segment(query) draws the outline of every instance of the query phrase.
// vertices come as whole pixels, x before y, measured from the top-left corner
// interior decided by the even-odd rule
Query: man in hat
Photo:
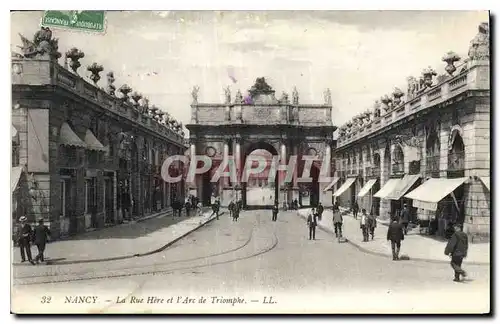
[[[391,223],[388,228],[387,236],[387,240],[392,242],[391,243],[391,247],[393,258],[394,261],[399,259],[399,254],[401,245],[401,241],[404,240],[404,231],[402,225],[398,222],[397,218],[393,218]]]
[[[307,218],[307,223],[309,230],[309,240],[315,240],[315,236],[317,223],[317,214],[315,208],[312,208],[312,209]]]
[[[463,259],[467,257],[468,247],[468,239],[467,235],[462,230],[462,226],[459,224],[455,224],[454,228],[455,230],[450,239],[445,249],[445,255],[451,256],[451,267],[453,268],[455,276],[453,281],[458,282],[460,281],[460,275],[466,278],[467,274],[461,267]]]
[[[409,210],[407,206],[407,204],[404,204],[403,210],[401,212],[401,223],[403,227],[404,231],[404,234],[407,235],[408,230],[408,226],[410,217]]]
[[[20,224],[18,228],[18,243],[20,247],[21,256],[22,262],[26,262],[26,256],[27,254],[28,261],[34,265],[35,263],[32,258],[31,249],[31,243],[30,245],[32,234],[32,230],[31,225],[27,224],[27,220],[26,216],[21,216],[19,220]]]
[[[39,218],[38,225],[35,227],[34,232],[34,244],[37,246],[38,250],[38,254],[35,259],[36,263],[40,262],[38,261],[44,262],[44,256],[43,254],[45,249],[46,243],[47,243],[49,239],[51,234],[49,229],[48,227],[44,225],[44,221],[42,217],[40,220]]]

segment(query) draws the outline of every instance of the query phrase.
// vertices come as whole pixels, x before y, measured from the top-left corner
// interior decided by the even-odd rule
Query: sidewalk
[[[215,218],[210,216],[213,211],[205,211],[201,216],[181,217],[172,217],[170,213],[165,213],[154,218],[143,219],[91,232],[84,233],[67,240],[57,241],[47,244],[45,253],[47,264],[68,264],[109,261],[120,260],[160,252],[178,240],[201,227]],[[27,262],[21,263],[19,247],[13,247],[13,265],[31,265]],[[37,252],[36,246],[32,246],[33,259]]]
[[[361,230],[359,224],[359,216],[357,220],[350,215],[343,215],[343,236],[348,239],[348,242],[364,252],[386,257],[392,259],[391,247],[390,243],[386,239],[388,222],[378,221],[375,231],[375,237],[373,241],[363,242]],[[439,262],[450,263],[450,258],[444,254],[446,243],[419,234],[417,229],[409,231],[401,245],[401,249],[400,254],[405,254],[409,256],[411,260],[415,260],[431,262]],[[467,264],[486,265],[490,264],[490,243],[469,243],[468,257],[464,260]],[[334,231],[332,219],[333,215],[331,210],[324,210],[322,220],[318,222],[318,226],[325,231],[334,235]],[[302,218],[306,219],[310,209],[302,209],[297,212]]]

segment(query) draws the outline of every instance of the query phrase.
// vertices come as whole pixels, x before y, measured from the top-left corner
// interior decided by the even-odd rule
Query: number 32
[[[51,297],[49,296],[42,296],[41,301],[42,304],[46,304],[51,303]]]

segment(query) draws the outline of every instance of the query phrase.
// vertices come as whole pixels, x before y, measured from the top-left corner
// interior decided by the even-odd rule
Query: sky
[[[125,83],[149,98],[150,103],[171,114],[185,125],[190,122],[191,89],[196,85],[200,87],[198,102],[207,103],[222,103],[224,99],[223,88],[230,86],[233,96],[239,88],[245,94],[258,77],[264,77],[275,90],[278,97],[284,91],[290,94],[295,85],[298,90],[301,103],[323,104],[323,90],[331,88],[333,106],[332,121],[338,127],[358,113],[372,108],[375,101],[385,94],[391,94],[396,85],[406,92],[406,78],[411,75],[420,76],[423,69],[429,66],[444,74],[445,63],[440,60],[450,49],[466,59],[470,40],[476,35],[478,24],[488,20],[488,13],[477,11],[229,11],[222,12],[206,11],[114,11],[106,13],[107,25],[105,34],[100,34],[53,29],[53,36],[59,38],[59,49],[62,54],[72,47],[77,47],[85,53],[79,73],[88,78],[86,66],[96,62],[104,66],[99,86],[106,87],[105,73],[114,70],[117,88]],[[31,39],[39,28],[42,12],[12,12],[11,17],[11,50],[18,51],[17,46],[22,44],[18,32]]]

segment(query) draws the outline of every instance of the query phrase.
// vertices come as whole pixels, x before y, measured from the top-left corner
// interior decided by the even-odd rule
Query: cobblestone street
[[[99,306],[67,305],[65,312],[80,311],[106,312],[137,311],[168,312],[165,305],[135,305],[127,305],[126,310],[115,303],[118,296],[160,296],[165,299],[174,296],[239,296],[248,302],[241,305],[218,305],[217,311],[244,312],[259,308],[265,296],[272,296],[282,307],[270,308],[270,312],[286,311],[291,312],[311,311],[322,312],[394,312],[395,304],[399,312],[456,312],[489,311],[489,267],[464,264],[470,277],[462,283],[452,282],[453,274],[449,264],[414,261],[393,262],[388,258],[362,252],[350,244],[339,244],[332,234],[318,229],[315,242],[307,240],[307,223],[295,212],[280,212],[277,222],[271,222],[271,211],[242,212],[239,222],[233,222],[226,214],[175,243],[163,251],[152,255],[116,261],[31,267],[15,265],[14,276],[13,300],[22,295],[26,305],[40,303],[40,298],[50,291],[50,296],[56,300],[72,294],[91,295],[97,289],[110,292],[100,296]],[[182,312],[200,310],[210,311],[212,303],[184,309],[182,305],[173,305],[170,309]],[[41,310],[54,311],[51,305],[46,305]]]

